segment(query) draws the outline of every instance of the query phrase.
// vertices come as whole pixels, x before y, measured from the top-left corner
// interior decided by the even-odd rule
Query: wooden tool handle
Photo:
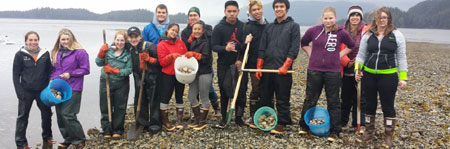
[[[257,72],[272,73],[276,73],[280,72],[278,70],[266,69],[242,69],[242,71],[249,72]],[[288,70],[290,71],[287,71],[287,73],[294,73],[296,72],[292,70]]]

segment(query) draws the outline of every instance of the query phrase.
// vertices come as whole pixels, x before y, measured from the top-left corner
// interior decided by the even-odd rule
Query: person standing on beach
[[[234,95],[226,94],[234,91],[232,85],[228,86],[224,85],[227,83],[233,84],[232,81],[224,81],[226,77],[232,77],[231,72],[230,65],[235,65],[238,58],[238,53],[241,49],[241,44],[243,39],[242,34],[243,24],[237,17],[239,13],[239,6],[237,2],[231,0],[225,2],[225,10],[224,12],[225,16],[214,28],[212,35],[211,43],[213,51],[218,53],[217,66],[218,80],[220,91],[221,112],[222,120],[216,125],[213,127],[222,129],[225,127],[227,120],[227,109],[229,100]],[[244,73],[238,95],[236,103],[235,120],[236,124],[240,127],[247,127],[242,118],[244,111],[246,99],[246,94],[248,78],[247,73]]]
[[[262,35],[259,47],[258,56],[256,67],[258,69],[275,69],[279,71],[278,74],[272,73],[268,73],[256,72],[255,77],[260,80],[261,106],[265,106],[274,107],[273,98],[275,93],[276,99],[276,107],[278,115],[278,125],[269,133],[278,134],[284,134],[286,131],[286,125],[292,124],[290,112],[290,98],[292,83],[292,74],[287,74],[287,70],[292,70],[292,64],[297,57],[300,45],[300,25],[295,22],[292,18],[287,16],[290,6],[289,0],[274,0],[272,4],[276,18],[273,23],[266,26]]]
[[[341,125],[343,129],[345,129],[349,120],[349,115],[351,111],[352,115],[352,121],[351,126],[356,128],[357,124],[357,91],[356,87],[357,83],[354,78],[354,65],[357,54],[359,50],[360,41],[363,35],[367,32],[369,27],[363,20],[363,9],[359,6],[351,6],[348,11],[347,18],[344,27],[345,30],[350,33],[351,37],[355,41],[355,45],[352,50],[349,54],[341,58],[341,66],[343,74],[342,78],[341,93],[341,97],[342,101],[341,106]],[[361,98],[360,102],[361,104],[361,126],[364,126],[365,102],[365,98]],[[345,44],[341,44],[341,49],[347,48]]]
[[[198,22],[202,22],[204,25],[203,29],[204,35],[208,40],[208,44],[210,44],[212,34],[212,26],[205,23],[204,21],[200,20],[200,9],[196,7],[193,7],[189,9],[188,14],[188,24],[183,30],[181,34],[182,39],[185,44],[188,51],[191,51],[191,44],[194,40],[195,38],[192,33],[193,25],[194,24]],[[209,91],[209,99],[213,108],[215,113],[214,117],[220,117],[220,108],[219,106],[220,102],[218,101],[218,97],[215,91],[211,80],[211,83]],[[214,75],[214,71],[212,67],[211,68],[212,76],[213,79]],[[210,45],[208,46],[211,47]]]
[[[258,0],[250,0],[248,7],[249,16],[248,17],[248,22],[244,26],[243,30],[245,37],[245,43],[241,49],[246,49],[246,44],[250,44],[248,55],[248,60],[246,64],[245,68],[251,69],[255,69],[258,55],[258,51],[262,34],[266,25],[268,24],[267,20],[263,16],[263,8],[262,3]],[[257,129],[256,125],[253,122],[253,116],[256,111],[260,106],[260,95],[259,86],[260,82],[256,77],[256,73],[252,72],[250,75],[251,85],[252,89],[249,96],[250,118],[246,123],[252,128]],[[242,60],[244,55],[244,51],[238,53]]]
[[[170,20],[168,17],[168,10],[165,4],[159,4],[156,8],[153,18],[153,21],[149,24],[145,26],[142,32],[142,34],[144,41],[147,41],[152,43],[156,45],[157,46],[159,42],[160,37],[162,36],[167,29],[169,24],[170,24]]]
[[[136,121],[140,126],[142,126],[152,134],[155,134],[161,131],[161,123],[159,110],[160,96],[160,88],[158,87],[160,84],[161,67],[158,59],[156,45],[150,42],[142,40],[141,31],[136,27],[130,27],[127,31],[129,38],[130,47],[129,50],[131,55],[133,75],[135,87],[134,104],[134,113],[136,113],[139,97],[140,82],[144,81],[143,90],[141,99],[141,103],[139,117]],[[146,70],[145,71],[145,78],[141,81],[142,75],[142,71]]]
[[[102,125],[103,133],[104,138],[110,138],[112,137],[116,139],[120,138],[124,131],[124,126],[129,90],[130,86],[129,81],[129,76],[132,71],[132,64],[131,55],[129,50],[125,48],[125,43],[128,38],[126,31],[117,31],[114,37],[114,45],[118,48],[112,48],[105,44],[101,47],[99,52],[95,61],[98,67],[102,67],[100,79],[100,87],[99,91],[100,97],[101,125]],[[110,94],[110,98],[111,102],[110,106],[112,118],[111,124],[108,119],[108,107],[107,98],[106,77],[106,73],[108,74]],[[107,58],[107,62],[105,61],[105,57]]]
[[[325,7],[322,13],[322,23],[324,24],[313,26],[307,30],[301,40],[301,44],[302,48],[309,57],[309,63],[307,73],[306,94],[306,98],[303,105],[301,116],[299,123],[301,127],[299,133],[300,135],[306,134],[309,129],[305,122],[304,118],[306,111],[312,107],[316,106],[317,103],[323,88],[325,88],[327,102],[327,106],[330,116],[330,132],[327,139],[333,142],[338,140],[341,129],[341,110],[339,97],[339,93],[341,77],[341,69],[340,60],[343,56],[348,54],[354,46],[354,42],[349,33],[335,23],[336,19],[336,12],[334,7]],[[349,47],[341,51],[339,49],[342,43],[346,44]],[[312,41],[312,47],[308,46]]]
[[[67,81],[72,89],[72,98],[64,102],[56,105],[56,111],[58,124],[61,134],[64,139],[64,143],[58,143],[58,148],[67,149],[72,143],[77,148],[84,148],[86,138],[81,123],[77,120],[77,115],[80,110],[82,92],[83,88],[84,76],[90,73],[89,57],[86,51],[81,46],[76,39],[73,33],[68,29],[63,29],[59,32],[57,40],[51,52],[51,56],[53,67],[53,71],[50,77],[51,80],[59,78]]]
[[[37,105],[41,113],[42,126],[43,132],[42,131],[43,148],[51,148],[52,144],[56,143],[53,138],[51,127],[51,118],[52,114],[51,107],[44,105],[40,98],[40,94],[43,89],[47,87],[52,70],[52,66],[49,52],[39,47],[40,38],[37,32],[31,31],[25,34],[25,46],[22,46],[19,51],[15,55],[13,65],[13,80],[16,94],[18,98],[18,115],[16,123],[15,140],[17,148],[23,149],[21,148],[29,149],[28,143],[26,137],[26,132],[30,110],[34,100],[36,100]]]
[[[394,106],[395,96],[397,89],[397,85],[401,88],[407,88],[407,76],[408,68],[406,56],[406,43],[403,35],[392,23],[393,19],[388,7],[383,7],[375,10],[375,15],[370,28],[370,32],[363,36],[355,63],[355,68],[362,67],[363,72],[355,75],[355,79],[359,81],[362,79],[362,85],[366,95],[367,102],[365,123],[366,130],[361,140],[365,142],[370,142],[375,139],[375,116],[378,103],[378,95],[380,100],[384,118],[384,126],[385,130],[384,137],[385,146],[389,148],[393,147],[393,138],[396,122],[396,114]]]

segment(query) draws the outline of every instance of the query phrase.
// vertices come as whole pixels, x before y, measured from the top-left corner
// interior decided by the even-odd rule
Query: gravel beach
[[[377,111],[376,120],[376,134],[377,140],[369,144],[356,143],[355,129],[351,128],[341,133],[341,138],[337,142],[331,143],[325,139],[310,134],[302,136],[297,134],[299,128],[298,123],[305,95],[306,77],[306,70],[309,60],[301,49],[298,57],[294,63],[294,78],[291,95],[291,117],[295,125],[287,126],[287,133],[283,135],[275,135],[255,129],[238,127],[233,123],[223,130],[209,127],[220,120],[209,114],[209,125],[206,129],[198,131],[187,129],[171,132],[162,132],[151,136],[148,132],[142,133],[141,139],[136,141],[127,141],[126,132],[120,140],[106,140],[99,134],[95,132],[90,132],[86,144],[88,148],[378,148],[383,142],[384,129],[382,125],[383,119],[380,105]],[[450,53],[450,45],[423,43],[407,43],[407,56],[409,68],[408,79],[408,87],[404,89],[398,89],[395,106],[397,114],[396,128],[394,136],[394,148],[450,148],[450,130],[448,126],[450,121]],[[130,107],[126,119],[126,130],[134,121],[134,116]],[[323,92],[319,100],[319,105],[326,107],[326,100]],[[171,120],[175,122],[175,110],[172,102],[170,112]],[[189,105],[187,98],[187,86],[184,98],[185,105]],[[185,117],[189,116],[190,107],[185,109]],[[219,95],[216,77],[214,81],[216,91]],[[248,107],[244,117],[249,118]]]

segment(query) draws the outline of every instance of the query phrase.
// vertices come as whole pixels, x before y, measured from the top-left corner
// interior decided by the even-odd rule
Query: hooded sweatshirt
[[[235,24],[231,24],[226,21],[226,17],[223,17],[223,18],[214,28],[212,35],[211,43],[213,51],[217,52],[218,53],[218,57],[217,62],[219,65],[230,65],[235,63],[237,59],[238,53],[239,52],[229,52],[225,50],[227,43],[231,42],[235,44],[236,45],[235,47],[237,51],[241,51],[241,44],[245,41],[241,40],[243,39],[243,24],[241,21],[237,20]]]
[[[89,58],[88,54],[84,49],[80,49],[70,50],[67,52],[63,54],[61,49],[60,49],[57,54],[56,62],[53,67],[53,71],[50,77],[51,80],[58,78],[60,78],[59,74],[60,75],[66,72],[70,74],[70,79],[66,80],[70,85],[71,86],[73,91],[82,91],[83,89],[84,76],[89,74],[90,72]]]
[[[179,38],[175,39],[171,39],[165,35],[164,34],[161,38],[160,43],[157,47],[157,51],[158,59],[160,60],[160,64],[162,67],[162,72],[168,75],[175,75],[174,65],[175,59],[170,60],[166,58],[166,56],[172,53],[179,53],[180,55],[184,55],[187,51],[187,49],[183,41]]]
[[[307,30],[301,40],[301,46],[309,46],[309,43],[312,42],[312,49],[311,54],[309,59],[309,63],[308,70],[311,70],[325,72],[341,72],[340,61],[340,46],[342,42],[347,45],[349,49],[352,49],[355,45],[353,40],[347,31],[344,30],[343,27],[338,27],[338,29],[330,32],[326,32],[323,24],[317,25],[312,27]]]
[[[149,24],[145,26],[142,32],[142,34],[145,42],[146,41],[151,42],[156,45],[158,45],[158,42],[161,36],[163,35],[170,23],[170,21],[169,17],[165,18],[167,19],[161,23],[157,20],[156,13],[153,18],[153,21]]]
[[[189,52],[191,49],[191,43],[188,42],[188,40],[192,33],[192,26],[190,26],[189,24],[182,30],[181,37],[186,46]],[[211,41],[212,31],[212,26],[204,23],[201,19],[200,22],[203,22],[204,26],[204,36],[206,36],[208,40],[208,42],[210,45],[209,41]]]
[[[262,34],[264,30],[268,23],[265,19],[266,18],[262,18],[262,23],[261,23],[256,20],[250,15],[248,19],[248,21],[244,26],[243,42],[244,41],[245,41],[247,35],[252,34],[253,38],[250,44],[248,55],[248,60],[246,64],[246,68],[256,68],[256,63],[258,56],[258,51]],[[242,60],[245,53],[246,45],[244,42],[242,49],[244,49],[239,52],[239,59]]]

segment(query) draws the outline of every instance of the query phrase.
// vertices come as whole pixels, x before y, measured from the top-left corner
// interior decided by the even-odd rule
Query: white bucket
[[[187,58],[183,55],[176,59],[174,64],[175,74],[177,81],[183,84],[189,84],[193,82],[195,80],[197,71],[198,71],[198,64],[197,60],[193,57],[189,58]],[[187,73],[181,72],[178,70],[185,67],[191,68],[194,70],[190,73]]]

